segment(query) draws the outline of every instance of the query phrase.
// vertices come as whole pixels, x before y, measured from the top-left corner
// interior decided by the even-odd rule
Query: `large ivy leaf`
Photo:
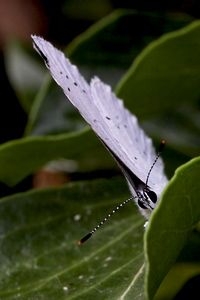
[[[42,167],[50,161],[64,158],[69,160],[73,160],[82,171],[87,170],[102,169],[111,166],[116,166],[108,153],[93,132],[87,128],[80,132],[53,136],[33,137],[29,137],[22,139],[8,142],[0,146],[0,161],[1,165],[0,172],[0,181],[1,181],[10,185],[14,185],[28,175]]]
[[[144,119],[152,115],[159,114],[165,111],[173,108],[173,110],[181,104],[179,103],[190,102],[194,102],[198,100],[200,94],[199,90],[200,74],[200,58],[199,54],[200,50],[200,45],[199,41],[200,33],[200,21],[196,21],[182,29],[166,34],[146,47],[144,51],[137,57],[132,66],[119,84],[117,90],[119,96],[126,100],[126,104],[131,107],[137,116]]]
[[[200,188],[197,182],[200,168],[200,158],[195,158],[179,168],[177,170],[174,176],[171,180],[165,192],[164,192],[162,200],[153,214],[148,228],[145,235],[145,245],[147,269],[147,279],[146,277],[148,299],[152,299],[161,282],[177,258],[180,252],[183,248],[191,232],[200,219],[200,207],[199,196]]]
[[[136,211],[135,206],[130,204],[131,209],[123,208],[119,214],[114,215],[112,220],[89,241],[79,248],[75,242],[94,226],[117,204],[128,197],[126,184],[120,180],[107,180],[78,183],[55,189],[34,191],[23,193],[2,199],[0,205],[1,248],[0,252],[1,268],[0,274],[1,278],[0,283],[1,287],[0,297],[4,299],[30,299],[34,297],[43,297],[43,299],[67,298],[72,299],[91,299],[95,296],[98,300],[104,298],[139,299],[144,299],[143,289],[144,285],[143,279],[144,273],[142,244],[143,228],[144,221]],[[195,159],[179,169],[166,190],[162,200],[152,216],[146,235],[145,246],[147,265],[147,287],[150,300],[154,294],[163,278],[177,257],[184,245],[188,235],[200,218],[200,210],[197,197],[199,189],[194,183],[194,179],[198,174],[200,159]]]
[[[142,247],[143,225],[144,221],[135,210],[134,205],[130,206],[131,210],[124,209],[113,217],[113,219],[86,244],[79,249],[75,242],[96,224],[97,220],[101,220],[115,205],[127,197],[127,186],[119,180],[113,180],[74,184],[64,188],[29,192],[2,199],[0,205],[1,249],[0,253],[1,265],[1,288],[0,296],[4,299],[30,299],[37,296],[46,299],[64,299],[66,296],[73,299],[90,299],[96,295],[97,299],[107,298],[136,299],[144,299],[143,290],[143,277],[144,273]],[[146,235],[145,245],[147,264],[147,288],[151,299],[163,278],[178,255],[184,244],[189,233],[200,218],[200,210],[197,197],[199,189],[194,183],[199,171],[200,159],[195,159],[179,169],[169,185],[160,204],[152,216]]]
[[[0,202],[0,227],[1,231],[0,240],[1,245],[0,250],[0,299],[49,299],[139,299],[143,300],[143,276],[144,272],[143,263],[143,218],[139,215],[135,206],[130,203],[129,208],[125,207],[106,224],[103,229],[98,231],[92,239],[82,246],[78,246],[77,241],[111,210],[128,195],[126,184],[119,179],[112,179],[78,183],[57,189],[32,191],[4,198]]]

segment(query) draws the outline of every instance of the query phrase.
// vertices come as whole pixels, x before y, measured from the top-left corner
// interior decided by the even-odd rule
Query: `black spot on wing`
[[[79,85],[75,80],[73,83],[74,86],[78,87]],[[81,92],[87,94],[85,89],[81,89]],[[68,75],[66,73],[65,77],[66,75],[66,79],[70,80],[68,79],[70,79]],[[67,88],[70,93],[71,89],[68,87],[69,88]]]
[[[106,117],[107,120],[111,120],[111,118],[107,116]]]
[[[34,46],[35,47],[37,51],[40,55],[44,61],[47,67],[50,68],[48,59],[47,58],[42,51],[34,41],[33,40]]]

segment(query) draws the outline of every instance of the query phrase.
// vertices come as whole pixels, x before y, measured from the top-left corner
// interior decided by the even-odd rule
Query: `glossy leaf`
[[[0,172],[0,181],[1,181],[10,185],[14,185],[24,178],[26,176],[36,171],[41,168],[50,161],[64,158],[69,160],[73,160],[77,167],[87,171],[96,168],[105,168],[105,166],[116,166],[110,156],[94,133],[86,128],[84,131],[70,134],[52,136],[36,137],[29,137],[22,139],[9,142],[0,146],[0,161],[1,165]]]
[[[197,182],[199,174],[200,164],[200,158],[195,158],[179,168],[177,170],[174,176],[171,180],[167,188],[163,194],[163,198],[153,214],[147,231],[145,237],[145,245],[147,269],[147,275],[146,279],[148,299],[152,299],[161,282],[176,260],[184,246],[191,232],[200,219],[200,207],[199,196],[200,188]]]
[[[134,111],[137,116],[144,119],[148,116],[157,114],[173,108],[174,109],[178,107],[181,103],[198,101],[199,97],[200,65],[200,58],[199,54],[200,48],[199,40],[200,32],[200,22],[196,21],[182,29],[164,35],[159,39],[150,44],[137,58],[127,73],[119,84],[118,89],[118,95],[126,100],[127,105],[134,107]]]
[[[112,179],[78,183],[57,189],[33,191],[16,195],[2,199],[0,203],[0,219],[1,237],[0,260],[1,264],[0,275],[0,299],[18,299],[22,300],[33,299],[94,299],[143,299],[143,276],[144,272],[142,247],[143,243],[143,219],[139,214],[134,204],[128,203],[129,207],[122,208],[120,212],[115,214],[112,219],[85,244],[78,246],[77,241],[89,230],[105,217],[109,211],[128,196],[126,184],[118,179]]]

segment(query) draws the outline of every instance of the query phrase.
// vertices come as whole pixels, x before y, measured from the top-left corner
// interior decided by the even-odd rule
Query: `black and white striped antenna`
[[[148,185],[148,181],[153,168],[154,168],[155,165],[162,152],[166,142],[165,142],[164,138],[160,143],[156,157],[150,169],[149,168],[149,172],[148,172],[145,184],[146,188]]]
[[[113,214],[114,214],[120,209],[128,203],[133,199],[135,198],[133,196],[127,199],[123,202],[121,203],[106,216],[101,222],[88,233],[82,238],[78,241],[79,246],[80,245],[87,241],[98,229],[108,221]]]

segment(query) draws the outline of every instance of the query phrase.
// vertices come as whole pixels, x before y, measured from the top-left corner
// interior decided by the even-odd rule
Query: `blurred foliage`
[[[7,44],[4,51],[6,74],[10,81],[13,98],[18,107],[18,112],[9,100],[8,108],[13,107],[11,114],[5,115],[4,120],[8,119],[8,124],[14,117],[13,135],[9,135],[3,140],[11,140],[0,145],[0,180],[2,184],[2,194],[12,194],[2,198],[0,204],[0,215],[1,245],[0,256],[1,264],[0,299],[7,299],[73,299],[155,299],[175,299],[184,284],[199,274],[199,256],[198,252],[200,241],[198,223],[200,218],[199,187],[197,183],[200,166],[198,155],[200,150],[199,135],[200,128],[199,117],[199,95],[200,67],[199,52],[200,22],[194,18],[198,15],[194,1],[193,13],[188,14],[180,10],[172,13],[169,9],[170,3],[165,7],[155,1],[151,7],[146,3],[146,9],[141,9],[143,1],[131,10],[129,0],[125,9],[112,10],[120,4],[103,0],[100,6],[98,1],[76,1],[60,1],[56,7],[43,3],[49,15],[49,32],[45,34],[57,45],[67,45],[66,52],[72,61],[78,65],[87,80],[96,75],[116,89],[118,96],[124,100],[125,104],[138,118],[141,125],[158,146],[161,138],[166,139],[167,145],[163,155],[167,174],[171,179],[156,210],[154,211],[144,235],[143,225],[144,221],[132,204],[129,209],[125,207],[87,244],[80,247],[75,242],[80,238],[120,202],[128,198],[128,189],[123,179],[113,177],[108,180],[109,174],[118,174],[117,167],[98,139],[68,102],[60,90],[47,74],[42,61],[32,49],[17,39]],[[70,178],[77,178],[74,182],[55,188],[28,190],[33,188],[32,183],[27,186],[19,185],[42,168],[52,171],[50,163],[56,161],[54,166]],[[19,134],[17,119],[23,128],[24,134]],[[56,36],[57,28],[63,29]],[[60,14],[60,18],[54,18]]]

